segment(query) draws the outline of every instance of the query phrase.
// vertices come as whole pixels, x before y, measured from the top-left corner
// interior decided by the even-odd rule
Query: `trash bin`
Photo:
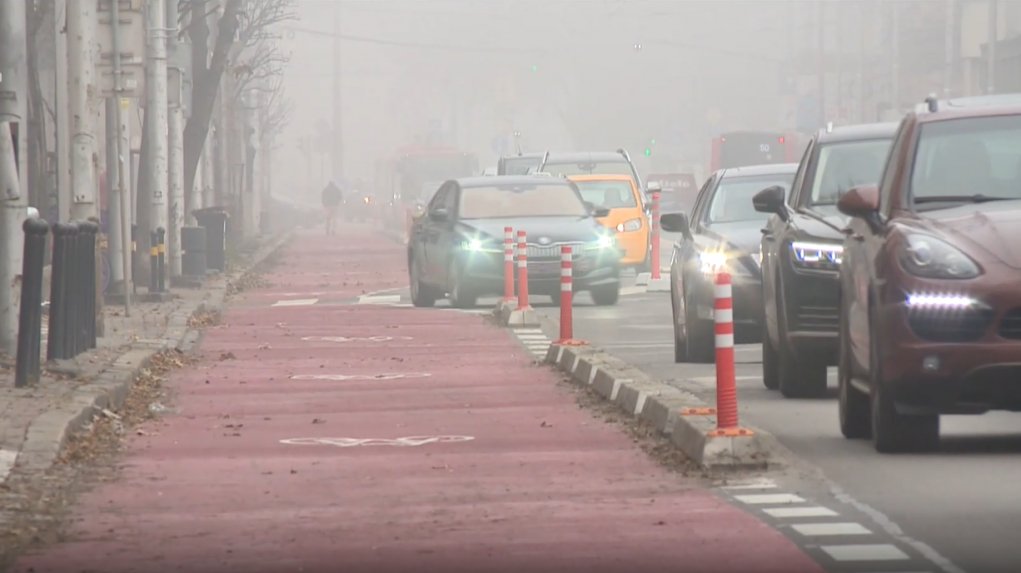
[[[226,268],[226,243],[228,214],[223,207],[214,206],[193,211],[193,215],[200,226],[205,228],[206,247],[205,253],[207,268],[225,272]]]
[[[181,228],[182,258],[182,275],[193,277],[204,277],[208,268],[207,257],[207,228],[200,226],[186,226]]]

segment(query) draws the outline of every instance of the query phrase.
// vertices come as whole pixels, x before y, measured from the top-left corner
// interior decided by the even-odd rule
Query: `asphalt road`
[[[888,531],[902,530],[908,541],[925,544],[947,561],[942,564],[947,571],[976,573],[1017,570],[1016,562],[1021,562],[1021,543],[1017,542],[1021,524],[1021,459],[1021,416],[1006,413],[943,417],[942,451],[925,455],[879,455],[868,442],[844,440],[838,428],[835,369],[830,370],[830,393],[825,399],[787,400],[761,383],[761,345],[740,345],[736,352],[741,421],[774,434],[794,455],[793,466],[813,471],[788,471],[783,478],[799,491],[834,502],[855,505]],[[586,295],[579,295],[575,310],[574,334],[636,366],[648,374],[692,392],[710,401],[715,401],[715,365],[674,364],[669,293],[646,293],[622,297],[619,306],[594,307]],[[559,310],[536,301],[537,310],[552,320],[559,319]]]

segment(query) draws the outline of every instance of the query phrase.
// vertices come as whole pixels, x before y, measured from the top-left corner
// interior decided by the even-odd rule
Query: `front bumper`
[[[503,295],[505,286],[503,254],[472,252],[462,252],[460,261],[463,272],[462,279],[467,287],[479,295]],[[573,262],[572,282],[574,292],[590,290],[595,287],[617,284],[620,279],[620,252],[609,249],[601,252],[591,251]],[[527,263],[529,293],[554,296],[559,294],[561,281],[561,261],[557,259],[529,259]],[[515,286],[517,283],[517,267],[515,262]]]
[[[980,297],[981,307],[967,309],[942,307],[936,298],[932,304],[908,304],[906,292],[888,287],[889,291],[881,294],[880,325],[883,382],[892,388],[896,400],[900,403],[939,413],[980,413],[991,409],[1021,411],[1021,294],[1012,283]]]
[[[618,244],[623,252],[623,256],[620,263],[624,266],[635,266],[643,264],[646,260],[649,248],[649,232],[644,226],[640,231],[618,233],[616,237]]]
[[[759,277],[747,275],[732,275],[732,300],[735,337],[739,343],[753,343],[761,341],[763,310],[762,285]],[[688,277],[688,297],[687,304],[695,311],[695,315],[699,320],[714,321],[715,289],[713,274],[691,271]]]
[[[789,268],[783,286],[783,299],[788,328],[788,342],[796,353],[802,350],[810,352],[825,352],[828,356],[828,362],[835,365],[837,357],[839,324],[839,273],[830,271],[812,271]]]

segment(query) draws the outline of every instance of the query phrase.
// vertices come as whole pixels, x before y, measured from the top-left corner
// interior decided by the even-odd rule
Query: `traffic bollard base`
[[[537,327],[541,326],[538,315],[531,307],[522,309],[506,307],[501,312],[500,320],[504,326],[513,327]]]
[[[706,436],[711,438],[718,437],[746,437],[754,435],[754,431],[742,428],[734,428],[722,429],[718,428],[708,432]]]
[[[641,272],[643,273],[638,273],[636,278],[635,285],[638,286],[644,286],[648,285],[651,278],[651,272]]]
[[[589,343],[585,341],[572,339],[567,339],[565,340],[558,340],[551,343],[551,344],[559,346],[587,346]]]
[[[670,282],[668,277],[661,277],[659,278],[650,278],[647,283],[647,292],[670,292]]]

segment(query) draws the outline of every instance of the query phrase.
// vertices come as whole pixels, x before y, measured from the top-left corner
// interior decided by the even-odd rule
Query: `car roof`
[[[566,178],[572,181],[628,181],[634,183],[633,177],[626,174],[581,174],[577,175],[571,175]]]
[[[564,163],[591,162],[615,162],[626,163],[627,159],[620,153],[609,151],[604,151],[600,152],[576,152],[550,153],[546,161],[547,164]]]
[[[544,153],[524,153],[520,154],[505,155],[501,157],[504,159],[538,159],[543,157]]]
[[[883,122],[835,127],[830,131],[820,130],[817,136],[817,142],[824,143],[846,141],[854,141],[872,139],[877,139],[886,137],[891,138],[895,135],[899,126],[899,122]]]
[[[456,181],[461,188],[490,187],[498,185],[533,185],[537,184],[556,185],[562,185],[569,186],[570,184],[567,180],[558,177],[531,175],[498,175],[494,176],[476,176],[457,179]]]
[[[1021,115],[1021,94],[996,94],[992,95],[965,97],[947,100],[939,100],[938,111],[934,112],[928,112],[927,102],[915,106],[915,113],[919,122],[924,123],[953,119],[968,118],[992,117],[1006,115]]]
[[[798,170],[799,163],[784,163],[782,164],[772,164],[749,166],[734,168],[728,168],[721,170],[723,178],[763,175],[786,174],[793,174]]]

